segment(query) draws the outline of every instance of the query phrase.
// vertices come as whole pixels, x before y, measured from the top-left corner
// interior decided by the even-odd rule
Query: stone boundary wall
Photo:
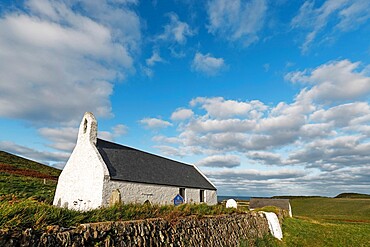
[[[262,213],[254,212],[243,214],[238,214],[200,217],[192,216],[170,220],[162,219],[152,219],[118,222],[110,222],[82,224],[75,228],[66,229],[58,226],[49,226],[45,232],[38,232],[31,229],[31,228],[21,232],[11,231],[0,231],[0,246],[89,246],[195,246],[202,246],[206,247],[213,246],[239,246],[241,239],[248,241],[249,245],[253,246],[256,239],[260,238],[269,233],[268,223],[265,217]]]

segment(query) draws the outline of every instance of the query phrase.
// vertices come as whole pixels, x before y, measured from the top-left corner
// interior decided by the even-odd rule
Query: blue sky
[[[26,1],[1,1],[0,9],[0,149],[57,167],[62,168],[75,144],[78,126],[84,112],[91,111],[97,117],[99,125],[99,137],[188,163],[196,164],[216,185],[220,195],[267,196],[284,194],[295,195],[322,195],[333,196],[341,192],[368,193],[370,188],[370,108],[369,104],[370,86],[370,2],[358,0],[297,1],[233,0],[192,1],[188,0],[160,1],[115,0],[30,0]]]

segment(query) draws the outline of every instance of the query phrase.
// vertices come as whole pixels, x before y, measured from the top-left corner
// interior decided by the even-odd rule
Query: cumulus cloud
[[[247,153],[247,157],[251,159],[263,163],[261,164],[270,165],[282,165],[282,159],[281,155],[276,153],[264,151],[251,151]]]
[[[49,146],[57,150],[65,151],[67,152],[71,152],[76,144],[78,132],[78,128],[70,127],[68,127],[54,128],[45,127],[43,128],[38,129],[39,134],[51,142]]]
[[[207,5],[207,12],[209,21],[209,25],[207,27],[209,32],[231,41],[240,41],[243,45],[247,46],[258,40],[258,36],[257,34],[263,26],[267,9],[267,3],[263,0],[254,0],[250,1],[234,0],[210,0]]]
[[[96,1],[26,0],[21,8],[27,9],[27,15],[23,10],[14,8],[4,11],[0,19],[0,93],[0,116],[25,121],[38,128],[38,134],[47,141],[44,145],[60,151],[56,152],[40,152],[7,142],[7,150],[42,161],[52,160],[57,162],[61,166],[74,146],[77,138],[77,125],[84,112],[91,111],[98,117],[112,117],[110,97],[113,91],[115,81],[122,81],[133,69],[133,58],[137,52],[141,42],[140,19],[132,7],[136,5],[137,1]],[[117,126],[110,131],[102,133],[113,137],[123,133],[123,126]]]
[[[344,127],[349,126],[351,122],[356,121],[357,118],[364,118],[362,117],[370,115],[370,108],[367,102],[356,102],[354,103],[350,103],[332,107],[326,110],[321,109],[311,114],[310,117],[311,120],[317,122],[322,122],[326,123],[331,122],[338,127]]]
[[[370,2],[358,0],[325,0],[321,6],[316,7],[314,1],[305,1],[300,8],[299,13],[293,19],[291,23],[292,28],[308,30],[305,40],[301,47],[302,51],[306,52],[314,41],[319,35],[323,35],[323,30],[327,29],[327,33],[333,33],[352,30],[357,28],[364,23],[370,18],[370,14],[368,10],[370,6]]]
[[[57,162],[65,163],[69,157],[70,153],[66,152],[58,152],[40,151],[24,146],[16,144],[12,142],[5,141],[1,141],[0,144],[0,149],[10,153],[16,154],[24,157],[30,159],[38,161],[48,165]]]
[[[255,100],[248,102],[243,102],[232,100],[226,100],[221,97],[208,98],[202,97],[198,97],[190,101],[190,105],[193,106],[200,105],[200,107],[206,110],[208,114],[212,117],[219,118],[227,118],[235,116],[245,116],[249,115],[254,118],[258,118],[261,112],[268,108],[261,101]]]
[[[194,114],[194,112],[192,110],[183,108],[179,108],[181,109],[178,109],[174,112],[171,115],[171,120],[175,121],[179,121],[184,120],[191,118]]]
[[[249,180],[253,181],[258,180],[264,180],[285,179],[289,179],[303,177],[305,176],[305,172],[300,170],[295,170],[285,169],[277,170],[263,171],[251,169],[224,169],[220,171],[207,171],[206,174],[212,178],[218,179],[239,180]]]
[[[294,82],[308,83],[313,86],[301,91],[296,100],[314,100],[325,103],[340,102],[352,100],[362,99],[368,95],[370,91],[370,78],[366,75],[365,70],[359,70],[360,66],[360,62],[352,62],[348,60],[343,60],[339,61],[335,61],[329,62],[316,68],[311,71],[293,72],[287,74],[285,78]]]
[[[113,126],[111,129],[111,131],[98,131],[98,137],[106,140],[113,141],[117,138],[121,136],[126,134],[128,130],[128,129],[125,125],[121,124],[120,124]]]
[[[219,189],[218,193],[224,195],[232,195],[234,194],[246,196],[261,196],[282,195],[282,193],[289,195],[319,195],[334,196],[338,194],[338,191],[343,192],[351,192],[356,191],[359,193],[368,193],[369,167],[350,168],[352,167],[333,171],[328,171],[317,173],[310,169],[306,169],[305,171],[299,170],[283,169],[271,171],[241,170],[239,176],[237,173],[238,170],[234,169],[209,172],[207,170],[205,173],[215,184]]]
[[[207,120],[201,119],[197,119],[192,121],[191,121],[188,126],[189,129],[198,133],[209,133],[232,132],[242,132],[255,129],[256,125],[256,121],[247,119],[246,120],[234,119],[205,119]]]
[[[169,122],[161,119],[155,118],[145,118],[139,121],[144,127],[145,127],[149,129],[156,129],[165,128],[173,125]]]
[[[199,166],[209,167],[228,168],[233,168],[239,166],[240,166],[240,157],[235,155],[213,155],[215,156],[210,156],[203,159],[196,163],[198,167]]]
[[[193,113],[191,119],[178,120],[175,126],[178,133],[173,136],[160,135],[152,140],[161,144],[158,148],[171,156],[198,155],[205,158],[198,163],[202,170],[211,167],[206,173],[214,183],[222,188],[222,193],[240,193],[246,195],[256,191],[261,195],[279,194],[283,191],[288,194],[316,194],[335,195],[339,188],[346,190],[352,188],[360,192],[367,191],[363,181],[368,178],[359,172],[365,171],[370,161],[370,155],[368,151],[370,147],[370,106],[368,101],[369,89],[369,77],[365,69],[361,69],[361,64],[343,60],[329,62],[312,69],[289,73],[286,78],[303,87],[291,103],[281,102],[274,105],[266,105],[259,101],[249,101],[226,99],[219,97],[197,97],[190,101],[189,108]],[[268,166],[269,171],[261,171],[245,169],[250,166],[263,167]]]
[[[8,12],[0,18],[0,52],[2,58],[0,62],[0,116],[26,120],[35,124],[46,123],[68,123],[80,117],[85,111],[92,111],[98,116],[108,117],[112,115],[109,97],[112,93],[113,87],[112,80],[121,79],[132,69],[133,62],[131,52],[135,43],[140,41],[140,22],[138,16],[126,5],[114,10],[120,18],[120,23],[130,23],[130,25],[122,24],[120,27],[116,18],[114,22],[105,14],[98,11],[106,7],[113,8],[113,4],[103,1],[102,8],[97,9],[88,16],[76,11],[72,2],[65,3],[61,1],[34,0],[25,2],[29,9],[29,14],[24,14],[19,11]],[[127,39],[119,38],[127,35]]]
[[[226,66],[223,58],[218,58],[212,57],[212,55],[208,53],[209,54],[202,54],[198,52],[197,52],[192,62],[191,68],[195,71],[200,72],[205,74],[209,76],[213,76],[215,75]]]
[[[182,45],[186,43],[187,37],[192,37],[195,33],[186,22],[184,22],[180,21],[178,15],[174,13],[169,13],[168,15],[170,20],[169,24],[165,25],[164,28],[164,32],[157,37],[160,41],[161,40],[177,43]]]
[[[180,157],[184,157],[184,153],[181,152],[178,148],[166,145],[156,145],[154,147],[160,150],[160,151],[163,155],[173,157],[173,156]]]
[[[289,160],[294,163],[316,168],[326,171],[327,170],[337,170],[341,168],[362,165],[367,165],[370,160],[370,156],[366,150],[370,147],[370,143],[364,140],[363,136],[357,135],[347,136],[341,136],[330,139],[319,139],[306,144],[298,150],[291,152]]]

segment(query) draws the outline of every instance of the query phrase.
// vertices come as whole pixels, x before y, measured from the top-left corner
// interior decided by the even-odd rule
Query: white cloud
[[[202,119],[198,119],[189,123],[188,128],[193,131],[199,133],[206,133],[229,132],[242,132],[255,129],[256,127],[256,121],[247,119],[246,120],[234,119],[205,119],[207,120]]]
[[[315,112],[311,114],[310,119],[316,122],[325,122],[323,123],[332,122],[336,126],[341,127],[345,127],[349,125],[353,121],[357,118],[370,115],[370,107],[368,103],[362,102],[356,102],[354,103],[350,103],[337,106],[330,108],[326,110],[322,109]]]
[[[370,77],[366,76],[365,70],[359,72],[360,63],[358,62],[353,63],[348,60],[343,60],[339,61],[332,61],[318,67],[311,71],[293,72],[287,74],[286,78],[294,82],[311,83],[312,87],[301,91],[296,100],[314,100],[325,103],[338,102],[352,100],[361,99],[367,96],[370,92]]]
[[[182,45],[186,43],[187,37],[191,37],[195,34],[194,32],[186,22],[184,22],[180,21],[178,15],[174,13],[169,13],[168,15],[170,19],[170,23],[164,26],[164,32],[156,38],[162,40],[176,43]]]
[[[240,0],[213,0],[208,2],[207,6],[207,10],[209,22],[208,29],[209,33],[215,34],[230,41],[241,41],[246,46],[258,40],[257,32],[262,29],[264,22],[267,9],[267,3],[263,0],[242,1]]]
[[[271,171],[243,170],[235,169],[228,169],[210,172],[206,171],[205,173],[216,185],[219,189],[218,193],[222,195],[234,195],[232,194],[255,196],[261,196],[282,195],[283,192],[286,195],[318,195],[335,196],[341,192],[351,192],[355,191],[359,193],[368,193],[369,167],[362,167],[354,168],[350,167],[334,171],[315,173],[312,169],[300,170],[292,170],[282,169]]]
[[[226,168],[231,168],[235,167],[240,166],[240,157],[235,155],[213,155],[215,156],[210,156],[203,159],[198,162],[197,161],[197,166],[211,167]]]
[[[45,127],[43,128],[38,129],[39,134],[51,142],[52,143],[48,145],[57,150],[65,151],[67,152],[71,152],[76,144],[78,132],[78,128],[71,127],[51,128]]]
[[[332,123],[328,122],[330,123],[321,123],[317,124],[313,123],[309,123],[302,126],[300,132],[302,136],[303,137],[308,139],[313,138],[313,139],[318,138],[323,138],[335,135],[337,133],[336,132]]]
[[[16,144],[12,142],[2,141],[0,141],[0,149],[5,151],[11,153],[30,159],[46,164],[50,164],[56,162],[66,162],[69,157],[70,153],[66,152],[56,152],[40,151],[24,146]]]
[[[146,64],[149,66],[153,66],[157,63],[162,63],[166,61],[160,56],[159,51],[154,50],[151,57],[147,59],[146,60]]]
[[[369,163],[370,155],[366,151],[369,146],[370,128],[370,104],[366,101],[359,101],[367,98],[370,92],[369,83],[369,78],[364,70],[359,70],[360,63],[352,63],[346,60],[325,63],[312,70],[307,69],[302,72],[297,72],[287,75],[292,81],[304,83],[306,87],[302,89],[292,103],[280,102],[275,105],[268,106],[259,101],[248,101],[201,97],[194,98],[189,105],[193,114],[191,120],[185,119],[179,121],[177,130],[178,134],[172,137],[164,136],[152,141],[161,142],[162,148],[167,147],[162,143],[168,143],[172,146],[167,149],[174,155],[207,155],[212,157],[234,155],[245,156],[249,163],[257,166],[266,164],[270,167],[297,166],[301,168],[312,169],[312,174],[321,174],[327,171],[336,171],[350,167],[356,168],[365,166]],[[319,185],[311,190],[307,187],[309,182],[298,183],[301,191],[313,192]],[[288,183],[289,178],[278,178],[280,183]],[[231,181],[220,177],[215,180],[227,183]],[[317,176],[312,175],[306,181],[316,181]],[[297,180],[291,183],[297,185]],[[236,173],[241,169],[234,169]]]
[[[113,133],[115,136],[119,136],[127,134],[128,128],[128,127],[122,124],[118,124],[112,127]]]
[[[92,19],[100,23],[109,28],[114,39],[120,43],[124,43],[129,51],[136,52],[139,48],[141,43],[140,18],[136,13],[132,7],[134,7],[140,3],[136,0],[117,0],[81,0],[77,1],[69,1],[69,8],[82,7],[85,13]]]
[[[181,140],[179,138],[173,137],[168,137],[160,135],[156,136],[155,135],[152,139],[153,141],[161,143],[179,143]]]
[[[370,143],[364,140],[361,136],[356,135],[348,136],[341,136],[330,139],[319,139],[309,143],[297,150],[292,152],[289,157],[289,161],[309,167],[317,168],[323,171],[331,171],[340,169],[346,167],[356,167],[367,166],[370,161],[370,156],[368,153],[368,148],[370,147]]]
[[[218,171],[209,171],[205,172],[207,176],[210,176],[210,178],[223,179],[227,179],[232,181],[236,181],[245,180],[248,184],[248,181],[265,180],[284,179],[297,178],[302,177],[306,175],[304,171],[298,170],[285,169],[277,170],[263,171],[251,169],[225,169]]]
[[[368,10],[370,6],[370,1],[352,0],[327,0],[319,7],[315,7],[315,3],[312,1],[308,1],[304,2],[299,11],[298,15],[293,18],[291,25],[294,28],[302,28],[310,31],[306,36],[305,40],[301,47],[302,51],[306,52],[317,37],[324,34],[323,30],[326,28],[332,32],[328,31],[325,33],[333,33],[336,31],[349,31],[359,27],[363,23],[370,18],[370,14]]]
[[[144,74],[145,75],[150,78],[153,77],[154,73],[154,71],[150,68],[145,66],[141,66],[140,68],[141,70]]]
[[[248,102],[243,102],[232,100],[226,100],[221,97],[209,98],[201,97],[197,97],[190,102],[190,105],[193,106],[199,105],[206,110],[208,114],[212,117],[219,118],[227,118],[235,116],[247,116],[249,115],[254,118],[258,118],[260,112],[265,110],[268,108],[261,101],[255,100]]]
[[[336,27],[341,30],[345,31],[358,28],[361,24],[365,23],[370,17],[370,12],[368,11],[370,8],[370,2],[368,1],[364,1],[358,0],[360,1],[353,1],[353,3],[339,12],[340,21],[337,25]]]
[[[171,115],[171,120],[175,121],[179,121],[184,120],[191,118],[194,114],[194,112],[192,110],[183,108],[179,108],[181,109],[178,109],[174,112]]]
[[[125,125],[121,124],[120,124],[113,126],[111,129],[111,131],[98,131],[98,137],[104,139],[104,140],[113,141],[117,138],[121,136],[126,134],[128,129]]]
[[[282,156],[276,153],[264,151],[251,151],[247,153],[247,157],[251,159],[263,163],[261,164],[270,165],[282,165]]]
[[[209,53],[204,55],[198,52],[195,55],[191,66],[194,71],[200,72],[205,74],[209,76],[213,76],[220,72],[226,66],[223,58],[218,58],[212,57]]]
[[[145,118],[139,121],[139,122],[147,128],[150,129],[156,129],[165,128],[173,125],[169,122],[161,119],[155,118]]]
[[[166,156],[171,156],[184,157],[184,154],[177,148],[169,146],[163,145],[157,145],[153,147],[159,149],[162,154]]]
[[[90,16],[86,16],[78,12],[71,6],[59,1],[34,0],[25,2],[29,8],[29,14],[24,14],[20,12],[8,12],[0,18],[0,76],[0,116],[21,119],[29,121],[36,125],[42,123],[68,123],[80,118],[85,111],[92,111],[98,116],[112,116],[109,97],[113,90],[112,80],[121,79],[132,69],[133,62],[131,52],[135,43],[140,42],[139,27],[139,18],[127,7],[123,7],[116,10],[127,14],[131,25],[117,27],[118,23],[109,22],[107,15],[100,16],[99,8]],[[102,6],[113,8],[107,3],[102,1]],[[120,19],[120,23],[129,23],[124,19]],[[129,35],[124,39],[119,39],[125,34]]]

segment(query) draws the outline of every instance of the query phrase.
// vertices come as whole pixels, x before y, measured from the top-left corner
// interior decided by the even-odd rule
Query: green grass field
[[[20,199],[24,199],[32,197],[40,201],[44,201],[48,203],[52,202],[57,182],[57,178],[61,171],[57,169],[26,159],[4,152],[0,151],[0,196],[13,195]]]
[[[294,217],[285,219],[283,225],[283,232],[284,236],[282,246],[370,246],[370,199],[333,198],[305,198],[301,199],[292,199],[291,203]]]

